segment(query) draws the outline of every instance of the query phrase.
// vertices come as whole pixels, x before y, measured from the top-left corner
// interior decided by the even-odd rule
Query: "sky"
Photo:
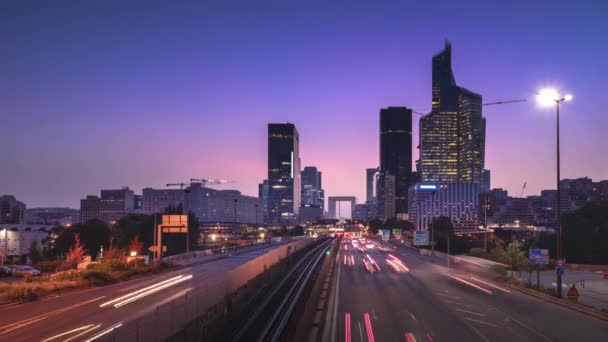
[[[143,187],[164,188],[166,183],[182,182],[194,178],[220,178],[234,181],[224,186],[257,197],[257,184],[267,177],[267,123],[272,122],[293,122],[299,131],[302,166],[316,166],[322,171],[326,196],[353,195],[365,199],[365,169],[379,165],[379,109],[387,106],[405,106],[424,113],[431,108],[431,57],[443,48],[445,38],[451,40],[456,83],[482,95],[485,102],[527,98],[529,102],[483,107],[487,119],[486,166],[492,173],[492,186],[505,188],[518,197],[527,181],[526,196],[555,187],[555,112],[534,105],[534,92],[547,85],[575,95],[573,101],[563,105],[561,115],[562,177],[569,178],[587,176],[595,180],[608,179],[606,88],[608,56],[607,1],[467,1],[369,0],[298,1],[294,0],[200,1],[4,1],[0,2],[0,174],[0,194],[13,194],[29,207],[50,206],[78,207],[80,199],[104,189],[128,186],[140,193]],[[414,161],[418,155],[418,117],[414,116]]]

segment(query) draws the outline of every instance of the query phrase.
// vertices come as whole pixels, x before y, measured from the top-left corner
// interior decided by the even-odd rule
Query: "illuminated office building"
[[[458,86],[455,81],[451,66],[451,44],[447,41],[444,50],[433,57],[432,66],[432,111],[420,118],[420,169],[422,182],[439,182],[443,183],[458,182],[465,182],[482,183],[485,153],[485,119],[482,115],[482,99],[480,95]]]

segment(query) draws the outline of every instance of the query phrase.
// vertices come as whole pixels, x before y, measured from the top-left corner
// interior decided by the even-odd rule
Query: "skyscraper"
[[[261,218],[261,222],[264,223],[267,221],[268,209],[268,201],[269,187],[268,180],[263,180],[263,182],[258,185],[258,197],[261,203],[262,207],[263,217]]]
[[[394,176],[392,175],[381,172],[378,176],[377,185],[377,196],[378,218],[383,221],[396,216],[396,181]]]
[[[394,177],[395,187],[395,214],[405,214],[408,210],[407,195],[408,197],[408,188],[411,182],[412,164],[412,110],[404,107],[389,107],[380,111],[380,171],[386,175],[390,175]]]
[[[432,112],[420,118],[420,169],[422,182],[468,182],[481,183],[484,166],[485,150],[485,119],[482,115],[482,96],[456,85],[451,66],[451,44],[447,41],[443,50],[432,58]]]
[[[321,208],[321,214],[324,209],[324,192],[322,188],[322,174],[315,166],[309,166],[305,167],[301,173],[302,190],[301,201],[301,205],[303,206],[307,205]]]
[[[269,185],[268,202],[268,219],[270,224],[294,224],[297,219],[301,196],[299,144],[299,134],[294,124],[287,123],[285,124],[268,124],[268,181]]]
[[[374,183],[376,179],[379,168],[370,168],[366,169],[366,202],[370,203],[374,202],[375,196],[374,187]]]

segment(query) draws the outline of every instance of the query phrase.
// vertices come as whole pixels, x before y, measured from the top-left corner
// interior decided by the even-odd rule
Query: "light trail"
[[[447,276],[452,278],[462,283],[470,286],[489,295],[491,295],[494,293],[482,287],[472,283],[459,277],[448,274]]]
[[[124,322],[120,322],[114,325],[94,336],[84,341],[86,342],[90,342],[95,340],[115,330],[124,324],[122,323]]]
[[[405,337],[407,342],[416,342],[416,340],[415,336],[411,333],[405,333]]]
[[[172,286],[192,278],[192,275],[184,276],[183,274],[158,283],[130,293],[101,304],[99,307],[102,308],[112,304],[116,308],[120,307],[136,300],[157,292],[168,287]]]
[[[183,275],[179,275],[179,276],[174,277],[158,283],[149,286],[141,289],[122,296],[101,304],[99,307],[102,308],[124,299],[143,292],[161,285],[175,280],[183,277]]]
[[[367,312],[364,314],[365,326],[368,339],[368,342],[375,342],[373,331],[370,318],[368,313]]]
[[[433,339],[430,333],[428,332],[427,331],[426,336],[429,342],[433,342]]]
[[[63,342],[68,342],[78,338],[88,333],[101,327],[101,324],[98,324],[78,334],[67,339],[62,341]]]
[[[349,312],[346,312],[345,315],[345,342],[351,342],[351,316]]]
[[[58,334],[41,341],[42,342],[52,341],[53,340],[61,337],[67,335],[74,333],[79,331],[88,329],[94,326],[94,324],[88,324],[90,325],[85,325],[68,331]]]
[[[475,281],[479,282],[491,287],[495,288],[499,290],[507,293],[511,293],[511,291],[507,289],[482,280],[472,276],[470,278]]]
[[[180,283],[188,280],[192,278],[192,275],[187,275],[189,276],[182,277],[173,281],[174,282],[167,283],[157,287],[141,293],[133,297],[131,297],[123,301],[115,303],[113,306],[116,308],[118,308],[144,297],[160,291],[164,289]]]

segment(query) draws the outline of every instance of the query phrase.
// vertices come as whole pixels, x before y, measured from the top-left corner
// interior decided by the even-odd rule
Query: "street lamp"
[[[212,234],[211,236],[212,242],[212,250],[213,250],[215,246],[216,234]]]
[[[561,214],[560,199],[561,201],[560,190],[560,103],[566,101],[572,101],[573,96],[569,94],[562,96],[557,90],[550,88],[540,89],[537,95],[537,101],[540,106],[545,107],[549,107],[555,104],[556,106],[556,119],[557,123],[556,128],[557,176],[556,213],[557,254],[558,268],[560,267],[559,265],[560,261],[563,268],[562,253],[562,237]],[[560,299],[562,296],[562,273],[561,269],[557,269],[556,276],[557,294]]]

